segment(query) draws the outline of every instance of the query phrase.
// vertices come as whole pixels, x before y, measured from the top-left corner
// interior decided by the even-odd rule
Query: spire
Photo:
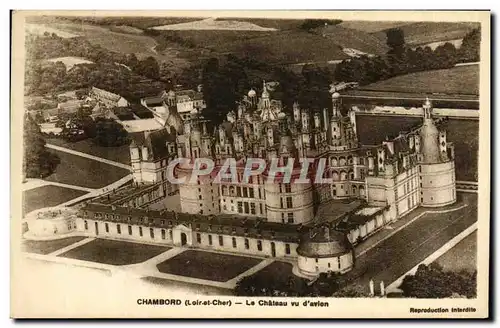
[[[423,123],[422,127],[420,131],[422,145],[421,150],[423,157],[423,163],[438,163],[440,160],[439,137],[439,132],[432,118],[432,105],[429,99],[427,98],[423,105],[424,116]]]

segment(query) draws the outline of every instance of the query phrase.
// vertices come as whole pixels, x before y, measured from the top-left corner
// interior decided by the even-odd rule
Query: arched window
[[[345,171],[341,171],[340,174],[340,180],[343,181],[347,180],[347,173]]]
[[[332,171],[332,179],[335,181],[339,181],[339,175],[337,171]]]
[[[336,166],[338,165],[338,161],[337,158],[333,157],[331,159],[331,166]]]
[[[344,166],[346,165],[346,161],[345,157],[340,157],[339,160],[339,164],[340,166]]]

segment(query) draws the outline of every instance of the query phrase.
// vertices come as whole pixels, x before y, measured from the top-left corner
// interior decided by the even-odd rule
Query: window
[[[117,224],[117,233],[120,234],[121,234],[121,225],[119,224]]]
[[[328,268],[330,268],[331,267],[331,263],[329,262],[328,264]]]
[[[237,246],[236,238],[234,237],[232,237],[232,244],[233,248],[236,248]]]
[[[280,208],[283,208],[283,200],[284,199],[280,198]]]
[[[260,213],[261,214],[263,214],[263,208],[262,203],[259,203]]]
[[[294,216],[293,212],[289,212],[291,213],[287,213],[287,219],[288,223],[294,223]]]
[[[131,235],[132,235],[132,226],[130,225],[128,225],[128,234]]]
[[[109,224],[107,223],[105,223],[105,229],[106,233],[109,233]]]
[[[241,187],[237,187],[237,197],[241,197]]]
[[[152,228],[150,228],[150,236],[153,240],[154,238],[154,229]]]
[[[202,200],[202,195],[199,195],[199,200]]]
[[[161,237],[164,241],[166,238],[166,234],[165,229],[161,229]]]
[[[249,188],[249,196],[250,198],[254,198],[255,194],[254,196],[254,189],[253,188]]]
[[[287,204],[287,208],[291,208],[293,207],[292,198],[293,197],[287,197],[286,200]]]
[[[287,193],[291,193],[291,184],[285,184],[285,192]]]
[[[245,245],[245,249],[249,249],[249,241],[246,237],[244,241]]]
[[[285,244],[285,252],[286,254],[290,254],[290,245],[289,244]]]
[[[213,242],[212,241],[212,235],[208,235],[209,246],[210,244],[211,246]]]
[[[258,251],[262,251],[262,242],[263,241],[259,240],[257,242],[257,247]]]
[[[248,189],[244,187],[242,189],[243,193],[243,197],[248,197]]]
[[[282,189],[282,184],[279,184],[279,192],[282,193],[283,192]]]
[[[162,220],[160,221],[161,225],[165,225],[165,220]]]
[[[261,196],[261,190],[259,187],[258,191],[259,199],[263,198]]]
[[[238,204],[238,213],[243,213],[243,203],[241,202],[236,203]]]
[[[247,215],[249,212],[249,206],[248,202],[244,202],[244,211]]]
[[[197,243],[201,243],[201,234],[199,233],[196,234]]]
[[[250,213],[252,214],[256,214],[256,207],[255,203],[250,203]]]
[[[170,240],[173,240],[173,231],[171,230],[169,230],[169,236]]]
[[[219,235],[219,245],[222,246],[223,246],[224,242],[223,244],[223,236]]]
[[[139,234],[141,238],[143,236],[143,232],[142,227],[139,227]]]

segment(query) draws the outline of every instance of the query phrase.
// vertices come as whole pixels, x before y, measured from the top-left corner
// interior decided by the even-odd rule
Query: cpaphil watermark
[[[291,158],[284,160],[281,158],[273,158],[269,161],[259,158],[248,158],[244,160],[237,160],[234,158],[228,158],[216,164],[212,158],[197,158],[193,159],[185,158],[176,158],[169,163],[167,167],[167,180],[172,184],[181,184],[186,183],[195,184],[208,177],[210,182],[218,184],[223,183],[243,183],[245,184],[252,183],[256,177],[260,177],[263,183],[326,184],[331,184],[333,180],[331,176],[327,161],[325,158],[316,159],[312,158],[301,158],[297,159]]]

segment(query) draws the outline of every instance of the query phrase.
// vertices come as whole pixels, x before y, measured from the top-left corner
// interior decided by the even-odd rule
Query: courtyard
[[[96,239],[83,245],[79,246],[59,255],[61,257],[112,265],[127,265],[140,263],[150,259],[172,248],[169,247],[144,244],[106,239]]]
[[[194,278],[221,282],[225,282],[237,276],[250,269],[261,262],[261,259],[247,257],[241,256],[193,250],[187,250],[157,265],[159,272]]]

